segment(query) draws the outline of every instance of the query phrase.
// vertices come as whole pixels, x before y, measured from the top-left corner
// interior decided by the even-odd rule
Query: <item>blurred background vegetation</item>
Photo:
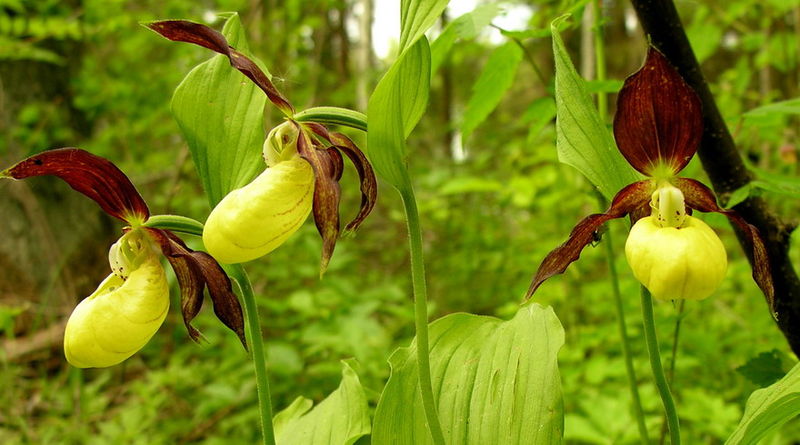
[[[179,17],[219,25],[218,12],[239,11],[253,52],[268,64],[280,87],[299,109],[322,104],[364,110],[369,93],[393,55],[373,52],[386,27],[372,18],[389,12],[399,21],[398,0],[222,0],[218,1],[142,0],[0,0],[0,166],[48,148],[75,145],[114,160],[132,179],[156,213],[178,213],[204,220],[209,211],[185,143],[168,109],[172,91],[190,69],[210,56],[204,49],[168,43],[139,25],[141,21]],[[456,43],[434,77],[429,110],[408,143],[422,215],[433,318],[458,310],[507,317],[514,313],[543,255],[565,239],[576,220],[602,207],[591,187],[574,169],[557,163],[554,132],[553,71],[549,21],[569,11],[574,17],[563,35],[577,66],[587,79],[594,79],[595,31],[601,24],[609,80],[589,83],[593,91],[613,93],[644,58],[646,43],[630,5],[617,1],[514,1],[500,1],[494,25]],[[254,376],[239,342],[205,308],[197,321],[208,341],[198,346],[189,340],[177,310],[171,311],[164,326],[140,354],[112,369],[79,371],[68,366],[60,350],[64,324],[73,307],[108,274],[106,251],[120,233],[120,225],[55,178],[39,178],[21,182],[2,181],[0,190],[0,443],[256,443],[259,434]],[[319,401],[338,385],[341,359],[354,357],[373,406],[389,373],[387,359],[392,349],[409,343],[413,330],[406,234],[398,196],[384,184],[376,209],[357,235],[340,242],[324,280],[318,280],[319,239],[311,222],[279,250],[250,265],[268,341],[274,406],[280,410],[301,394]],[[785,218],[797,215],[798,106],[760,107],[800,96],[800,0],[697,0],[676,2],[693,45],[740,150],[770,184],[746,191],[764,194]],[[720,218],[706,217],[728,247],[730,264],[726,282],[709,300],[688,303],[682,317],[671,303],[656,306],[664,357],[670,357],[676,322],[682,319],[673,385],[687,443],[721,443],[739,421],[747,395],[779,378],[796,360],[774,324],[729,225]],[[560,357],[568,444],[636,443],[604,248],[587,249],[565,275],[551,280],[536,294],[542,304],[553,305],[567,332]],[[659,431],[662,420],[641,337],[638,290],[621,253],[627,224],[615,221],[603,238],[613,241],[650,431]],[[513,79],[497,104],[474,88],[475,82],[493,83],[493,75]],[[345,173],[343,219],[355,214],[359,200],[352,168]],[[456,0],[441,20],[441,28],[475,5],[475,1]],[[768,444],[800,441],[800,425],[789,423]],[[699,163],[692,162],[686,175],[704,179]],[[265,129],[275,125],[279,116],[267,114]],[[482,74],[490,57],[498,63]]]

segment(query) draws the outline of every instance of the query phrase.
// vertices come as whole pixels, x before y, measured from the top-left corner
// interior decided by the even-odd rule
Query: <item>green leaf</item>
[[[485,120],[501,101],[505,93],[512,85],[519,64],[522,59],[523,52],[515,42],[508,42],[493,51],[478,79],[472,89],[472,95],[467,104],[461,125],[462,141],[466,142],[469,137],[476,127]]]
[[[401,30],[399,48],[400,54],[412,47],[439,18],[450,0],[401,0]]]
[[[800,114],[800,97],[777,102],[752,109],[742,115],[746,118],[759,118],[776,115],[795,115]]]
[[[473,10],[460,16],[448,24],[442,32],[431,45],[432,73],[436,72],[444,61],[447,54],[458,39],[474,39],[499,13],[501,9],[497,4],[490,3],[480,5]]]
[[[782,379],[770,386],[753,392],[746,403],[745,412],[737,428],[725,443],[729,445],[748,444],[757,444],[759,440],[782,425],[789,420],[800,414],[800,364],[796,364]]]
[[[571,61],[558,31],[558,25],[566,19],[565,15],[551,22],[556,73],[555,78],[555,90],[557,113],[556,131],[557,135],[557,148],[560,161],[576,168],[594,184],[598,187],[604,196],[610,200],[623,187],[640,179],[638,175],[627,163],[617,149],[612,137],[587,92],[585,82],[576,71]]]
[[[412,47],[401,55],[378,84],[368,103],[368,136],[367,152],[376,171],[386,180],[396,187],[401,188],[408,184],[408,180],[405,162],[405,140],[416,125],[424,112],[427,105],[430,84],[430,50],[427,39],[423,37]]]
[[[365,394],[357,375],[350,365],[342,361],[342,380],[340,386],[325,399],[312,409],[312,401],[299,396],[290,406],[275,415],[273,420],[277,445],[352,445],[361,437],[370,433],[369,410]]]
[[[218,55],[194,68],[176,89],[172,99],[171,110],[187,141],[197,170],[212,208],[231,190],[244,186],[264,167],[261,152],[265,136],[262,125],[264,108],[267,98],[257,86],[238,71],[231,68],[228,59],[223,55]],[[244,31],[237,14],[233,14],[227,21],[222,32],[230,44],[246,54],[248,49]]]
[[[513,319],[505,322],[496,318],[462,313],[446,316],[430,324],[431,371],[438,410],[447,443],[471,445],[494,444],[547,444],[560,443],[563,431],[563,411],[559,372],[557,366],[557,354],[564,341],[564,330],[552,310],[536,304],[529,304],[519,310]],[[432,443],[427,430],[418,383],[415,341],[410,347],[398,349],[390,358],[392,373],[380,399],[375,415],[372,443],[376,445],[422,445]]]
[[[750,381],[760,387],[765,387],[774,383],[784,376],[786,373],[784,369],[781,354],[776,348],[768,352],[763,352],[747,361],[744,365],[735,369],[738,372]]]

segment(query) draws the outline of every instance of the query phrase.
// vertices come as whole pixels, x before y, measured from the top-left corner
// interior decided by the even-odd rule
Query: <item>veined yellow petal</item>
[[[314,186],[314,174],[310,164],[298,156],[278,163],[267,169],[249,184],[228,194],[215,208],[208,217],[203,233],[203,241],[208,252],[222,263],[240,263],[258,258],[272,251],[288,239],[303,223],[312,209]]]
[[[717,288],[724,277],[727,267],[727,256],[723,245],[716,233],[707,225],[697,218],[687,216],[681,227],[661,227],[653,216],[639,219],[631,230],[627,240],[625,250],[627,260],[635,276],[651,293],[655,298],[663,300],[686,299],[697,300],[707,298]]]
[[[79,303],[68,320],[64,338],[64,349],[66,358],[72,365],[80,368],[113,366],[127,359],[143,347],[157,331],[165,319],[169,305],[169,289],[165,273],[157,256],[151,254],[138,268],[132,271],[126,281],[114,274],[109,275],[100,285],[94,293]]]

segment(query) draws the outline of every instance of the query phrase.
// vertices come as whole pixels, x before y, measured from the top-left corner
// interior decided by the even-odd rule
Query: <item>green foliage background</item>
[[[129,174],[156,213],[181,213],[204,221],[209,208],[168,103],[173,90],[190,69],[210,56],[204,49],[166,43],[137,23],[163,18],[213,19],[218,11],[240,11],[252,52],[263,60],[296,106],[334,105],[364,110],[357,79],[364,78],[370,91],[386,64],[378,59],[364,72],[355,58],[356,38],[347,22],[363,2],[353,0],[275,1],[47,1],[0,0],[0,165],[53,146],[78,146],[109,158]],[[62,357],[58,325],[107,272],[105,251],[119,233],[119,226],[53,178],[0,184],[0,322],[3,346],[0,364],[0,443],[254,443],[259,436],[255,384],[246,354],[205,308],[196,321],[209,342],[199,346],[190,342],[176,310],[146,348],[123,365],[109,369],[80,371],[68,367]],[[594,54],[582,40],[593,25],[580,23],[586,2],[565,1],[499,3],[504,8],[527,6],[534,10],[527,32],[507,34],[499,46],[475,31],[461,29],[449,53],[439,53],[432,35],[435,65],[429,109],[409,140],[409,159],[423,220],[432,318],[456,311],[512,317],[543,255],[564,240],[576,220],[601,208],[596,192],[575,170],[556,161],[550,20],[570,11],[575,17],[562,35],[578,69]],[[318,401],[339,386],[342,359],[352,357],[372,408],[387,378],[390,351],[410,343],[413,327],[405,227],[399,199],[388,184],[383,184],[378,207],[355,237],[341,240],[324,280],[318,280],[319,239],[310,221],[283,248],[248,266],[258,297],[269,350],[274,405],[279,411],[300,395]],[[713,92],[744,155],[771,183],[741,193],[764,193],[786,218],[797,214],[798,121],[797,105],[747,113],[757,107],[800,96],[800,2],[735,0],[724,7],[713,0],[677,4]],[[711,299],[689,303],[682,319],[674,385],[686,443],[721,443],[739,423],[748,394],[778,378],[797,361],[772,321],[729,226],[719,217],[706,217],[729,249],[729,276]],[[552,279],[536,294],[541,304],[552,305],[564,325],[567,341],[560,354],[567,444],[616,444],[637,442],[603,249],[588,249],[564,276]],[[607,2],[603,11],[610,82],[589,84],[589,91],[612,91],[643,61],[645,42],[638,27],[630,29],[630,5]],[[661,428],[660,403],[651,381],[638,315],[638,285],[628,271],[622,252],[626,222],[609,225],[615,245],[643,400],[651,432]],[[678,311],[669,304],[658,304],[656,313],[664,356],[669,358]],[[353,169],[345,172],[343,218],[355,213],[359,200]],[[787,444],[800,439],[800,425],[790,423],[765,443]],[[473,85],[493,84],[490,79],[510,79],[507,91],[474,90]],[[685,173],[702,180],[703,171],[695,160]],[[279,123],[268,108],[265,128]],[[496,100],[499,106],[489,114],[484,105]],[[461,125],[468,135],[459,151]]]

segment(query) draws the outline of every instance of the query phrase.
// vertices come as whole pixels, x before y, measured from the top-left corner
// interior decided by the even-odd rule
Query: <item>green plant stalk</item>
[[[252,359],[255,369],[258,399],[263,442],[264,445],[275,445],[276,441],[273,428],[271,400],[267,365],[267,359],[263,342],[261,326],[258,315],[257,306],[251,284],[246,272],[242,266],[237,264],[229,266],[230,273],[239,286],[244,304],[244,314],[250,335],[248,339],[250,348],[252,352]]]
[[[417,357],[419,383],[424,410],[427,422],[434,444],[439,445],[445,445],[444,437],[435,404],[433,394],[430,369],[428,331],[427,298],[420,220],[413,188],[409,185],[398,190],[402,198],[404,206],[409,234],[412,279],[414,298]]]
[[[613,249],[611,232],[609,231],[604,234],[603,240],[606,247],[606,254],[609,267],[609,271],[614,297],[622,348],[632,401],[633,409],[640,437],[640,442],[645,445],[650,443],[637,384],[637,378],[632,359],[629,337],[627,331],[624,309],[615,262],[615,254]]]
[[[647,344],[650,361],[656,385],[663,403],[670,434],[671,445],[680,445],[680,430],[679,421],[675,404],[670,391],[661,360],[655,327],[652,297],[649,291],[643,285],[641,288],[641,299],[645,339]]]
[[[254,294],[248,275],[240,264],[223,266],[228,275],[235,281],[240,291],[244,305],[244,314],[247,326],[249,347],[252,353],[251,357],[254,367],[256,380],[263,445],[276,445],[272,417],[272,408],[267,366],[267,358],[263,342],[261,326]],[[193,219],[176,215],[158,215],[151,217],[143,226],[173,230],[183,233],[202,237],[203,224]]]
[[[605,52],[602,23],[602,0],[595,0],[594,5],[594,45],[596,64],[596,80],[601,81],[606,80],[606,71]],[[607,97],[606,93],[601,91],[597,93],[597,99],[598,111],[604,120],[607,115]]]

